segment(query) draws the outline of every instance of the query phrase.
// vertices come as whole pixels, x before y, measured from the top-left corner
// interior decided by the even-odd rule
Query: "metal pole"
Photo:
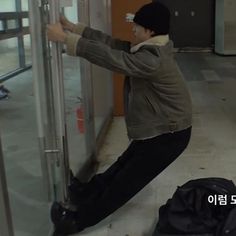
[[[24,40],[24,36],[19,36],[18,39],[18,48],[19,58],[19,62],[20,68],[24,68],[26,66],[25,57]],[[17,0],[15,0],[16,10],[17,12],[21,12],[22,10],[22,6],[21,1]],[[21,32],[22,28],[22,18],[18,18],[20,19],[17,19],[17,26]]]
[[[2,149],[1,140],[0,138],[0,210],[1,208],[0,213],[0,236],[14,236],[13,230],[13,226],[12,222],[10,206],[9,201],[7,185],[6,180],[6,175],[4,165]]]
[[[51,50],[51,64],[52,78],[54,94],[54,101],[56,114],[57,134],[60,153],[59,156],[59,160],[61,171],[61,200],[65,202],[68,200],[68,192],[67,188],[69,180],[69,162],[66,131],[65,112],[65,104],[64,85],[63,74],[62,51],[62,47],[60,43],[52,43]],[[59,21],[60,9],[60,0],[49,0],[50,10],[50,23],[55,23]]]

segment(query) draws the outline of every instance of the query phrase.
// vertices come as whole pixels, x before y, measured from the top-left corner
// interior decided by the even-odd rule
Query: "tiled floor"
[[[204,177],[222,177],[230,179],[236,183],[236,142],[236,95],[235,91],[236,87],[236,57],[220,57],[210,54],[188,54],[177,54],[177,60],[187,80],[193,101],[193,129],[191,141],[189,146],[182,156],[162,173],[124,206],[112,215],[97,225],[82,232],[77,235],[96,236],[151,236],[156,223],[158,219],[158,209],[163,204],[172,196],[177,186],[183,184],[189,180]],[[128,145],[123,117],[115,118],[99,157],[101,161],[99,172],[105,170]]]

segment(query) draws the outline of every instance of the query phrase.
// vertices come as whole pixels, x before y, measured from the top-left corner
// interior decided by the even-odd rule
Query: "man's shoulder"
[[[137,51],[139,52],[143,52],[143,54],[146,50],[147,53],[151,53],[159,57],[160,57],[165,54],[172,54],[174,52],[173,43],[174,42],[170,41],[165,45],[164,46],[156,45],[144,45]]]

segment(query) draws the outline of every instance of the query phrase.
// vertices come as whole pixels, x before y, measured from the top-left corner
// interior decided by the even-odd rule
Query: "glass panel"
[[[28,11],[29,7],[28,6],[28,0],[22,0],[22,4],[21,8],[22,6],[22,11]],[[18,1],[19,1],[20,0],[18,0]]]
[[[95,120],[95,127],[96,135],[98,135],[104,123],[108,117],[111,112],[112,108],[113,101],[112,90],[112,75],[109,71],[97,66],[93,65],[92,68],[94,95]],[[104,32],[109,32],[108,15],[108,10],[107,1],[98,0],[90,6],[90,22],[92,27],[100,30]]]
[[[66,101],[65,99],[66,107],[66,115],[68,134],[68,140],[70,163],[70,167],[74,173],[78,173],[81,169],[85,163],[87,159],[85,143],[85,136],[84,123],[83,116],[84,118],[82,102],[81,78],[80,65],[80,61],[78,57],[70,57],[65,54],[63,58],[64,68],[64,73],[65,93]],[[77,0],[73,0],[73,7],[68,7],[64,8],[64,12],[66,17],[71,21],[76,23],[78,20]]]
[[[18,47],[18,45],[17,38],[11,38],[13,39],[9,39],[0,41],[0,76],[5,74],[11,71],[16,70],[19,66]]]
[[[0,12],[11,12],[16,10],[15,1],[16,0],[0,0],[0,4],[1,8],[0,7]]]
[[[77,0],[74,0],[72,1],[73,7],[68,7],[64,8],[64,13],[65,15],[70,21],[75,22],[77,23],[78,21],[78,5]]]
[[[110,114],[111,112],[113,99],[112,101],[112,88],[111,73],[108,71],[103,69],[96,66],[93,66],[93,75],[95,75],[93,78],[94,98],[95,119],[95,126],[96,136],[98,135],[100,130],[101,130],[104,123]]]
[[[4,22],[0,21],[0,31],[3,30],[3,23]]]
[[[23,19],[22,22],[23,27],[28,27],[29,25],[29,19]]]
[[[28,65],[32,64],[31,51],[31,40],[30,35],[25,35],[24,38],[24,43],[25,55],[25,59],[26,65]]]
[[[38,143],[38,135],[36,121],[35,100],[33,90],[32,71],[30,70],[6,81],[4,84],[12,93],[11,98],[1,103],[1,107],[0,126],[2,138],[3,152],[6,170],[6,174],[13,219],[14,230],[16,236],[37,236],[48,235],[50,227],[48,207],[48,204],[46,200],[46,194],[43,188],[40,158]]]
[[[10,208],[9,201],[7,186],[6,181],[5,166],[3,158],[2,150],[1,137],[0,138],[0,210],[1,208],[0,215],[0,221],[1,235],[8,236],[13,236],[13,228],[12,223],[11,212]]]
[[[70,166],[74,173],[78,173],[86,161],[85,136],[84,123],[83,116],[83,110],[81,96],[82,98],[81,89],[80,61],[79,58],[71,57],[64,55],[63,59],[64,65],[64,72],[65,94],[66,116],[68,136],[68,141],[70,162]]]
[[[10,29],[16,29],[17,28],[17,24],[16,20],[8,20],[7,23],[7,28]]]

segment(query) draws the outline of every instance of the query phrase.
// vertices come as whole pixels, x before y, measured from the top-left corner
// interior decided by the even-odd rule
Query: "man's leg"
[[[162,135],[148,140],[132,142],[129,151],[114,164],[106,171],[102,174],[95,176],[89,184],[94,180],[94,186],[101,186],[101,181],[103,187],[100,192],[96,196],[96,198],[92,198],[80,205],[78,205],[78,211],[73,213],[59,209],[52,210],[54,216],[52,219],[57,228],[62,232],[71,233],[93,225],[97,223],[112,213],[123,205],[160,173],[182,153],[186,147],[189,141],[191,133],[191,127],[190,129],[174,133]],[[57,214],[62,215],[61,219]]]
[[[104,172],[103,173],[94,175],[89,182],[85,183],[80,183],[78,179],[75,178],[75,179],[69,187],[69,191],[71,196],[72,203],[76,204],[83,204],[86,202],[90,202],[94,200],[92,199],[97,199],[110,184],[112,181],[114,177],[130,160],[133,156],[133,154],[135,150],[135,142],[134,140],[116,161]]]
[[[184,150],[189,142],[191,129],[186,129],[188,130],[178,132],[173,134],[167,134],[152,139],[141,141],[134,141],[131,150],[126,157],[127,159],[121,158],[119,168],[113,168],[113,166],[103,173],[98,176],[102,182],[104,179],[104,186],[103,190],[97,198],[87,202],[78,207],[78,221],[85,227],[91,226],[97,223],[112,213],[123,205],[152,180],[177,158]]]

